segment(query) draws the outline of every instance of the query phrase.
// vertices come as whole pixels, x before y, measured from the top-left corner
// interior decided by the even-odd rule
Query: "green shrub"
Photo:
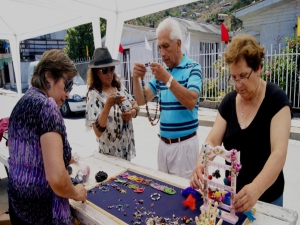
[[[267,56],[265,60],[263,69],[262,78],[265,80],[278,84],[282,89],[286,91],[289,98],[293,106],[294,100],[294,93],[295,95],[295,101],[299,102],[298,101],[299,97],[299,80],[300,58],[300,37],[293,36],[292,38],[286,37],[287,46],[283,49],[282,53],[277,54],[273,56]]]

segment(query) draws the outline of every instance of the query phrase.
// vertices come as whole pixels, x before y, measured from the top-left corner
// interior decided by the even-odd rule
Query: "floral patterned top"
[[[123,121],[121,117],[121,111],[119,107],[115,105],[114,107],[111,107],[107,121],[106,129],[99,138],[95,138],[99,144],[99,152],[105,154],[115,156],[129,161],[136,156],[135,144],[133,127],[132,120],[128,122]],[[85,123],[87,131],[93,130],[92,125],[96,120],[101,113],[103,109],[108,96],[105,92],[99,93],[97,90],[93,89],[88,92],[86,111],[86,116]],[[133,97],[130,95],[124,86],[121,86],[120,92],[116,89],[117,95],[125,96],[125,100],[123,104],[124,110],[132,109],[132,105],[131,102],[134,101]],[[118,138],[116,138],[115,130],[119,125],[122,131],[122,135]]]
[[[8,132],[9,144],[9,172],[8,193],[9,199],[15,212],[19,218],[31,224],[39,224],[43,225],[54,224],[64,225],[71,224],[71,215],[69,201],[67,198],[63,198],[55,194],[51,188],[46,178],[41,148],[40,137],[47,132],[57,132],[61,134],[63,145],[63,159],[66,168],[69,163],[71,158],[71,148],[67,139],[66,128],[62,116],[56,103],[53,98],[49,98],[37,88],[31,87],[18,102],[14,108],[10,116]]]

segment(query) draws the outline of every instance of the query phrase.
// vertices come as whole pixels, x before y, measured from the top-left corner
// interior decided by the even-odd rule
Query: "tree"
[[[74,27],[67,30],[67,34],[65,38],[66,44],[65,51],[71,59],[76,59],[90,57],[92,56],[95,48],[94,43],[92,24],[93,23],[90,23],[86,24]],[[104,37],[106,33],[106,20],[101,18],[100,21],[100,25],[101,37]],[[88,55],[87,52],[87,48],[88,50]]]
[[[243,28],[243,21],[239,19],[232,15],[231,18],[231,29],[232,31],[236,31]]]
[[[251,4],[253,1],[254,0],[238,0],[231,6],[230,11],[231,12],[232,12],[246,6]]]

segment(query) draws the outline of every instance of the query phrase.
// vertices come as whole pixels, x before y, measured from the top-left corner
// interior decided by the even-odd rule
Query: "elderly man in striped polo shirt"
[[[166,64],[166,68],[160,64],[155,62],[150,63],[150,68],[154,76],[145,88],[145,98],[138,78],[143,78],[147,70],[144,64],[137,62],[134,64],[133,77],[133,85],[135,97],[139,105],[145,105],[145,100],[150,101],[159,92],[158,98],[161,106],[160,127],[158,155],[158,170],[190,179],[199,153],[199,141],[197,136],[199,96],[201,91],[202,79],[202,73],[200,65],[182,53],[181,49],[182,39],[181,31],[178,22],[171,18],[167,18],[159,24],[156,30],[158,41],[158,45],[163,62]]]

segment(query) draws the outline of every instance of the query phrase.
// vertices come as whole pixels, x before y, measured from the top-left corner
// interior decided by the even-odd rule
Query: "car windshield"
[[[85,85],[85,82],[84,81],[79,74],[78,75],[74,77],[73,82],[74,84],[79,86],[80,85]]]

